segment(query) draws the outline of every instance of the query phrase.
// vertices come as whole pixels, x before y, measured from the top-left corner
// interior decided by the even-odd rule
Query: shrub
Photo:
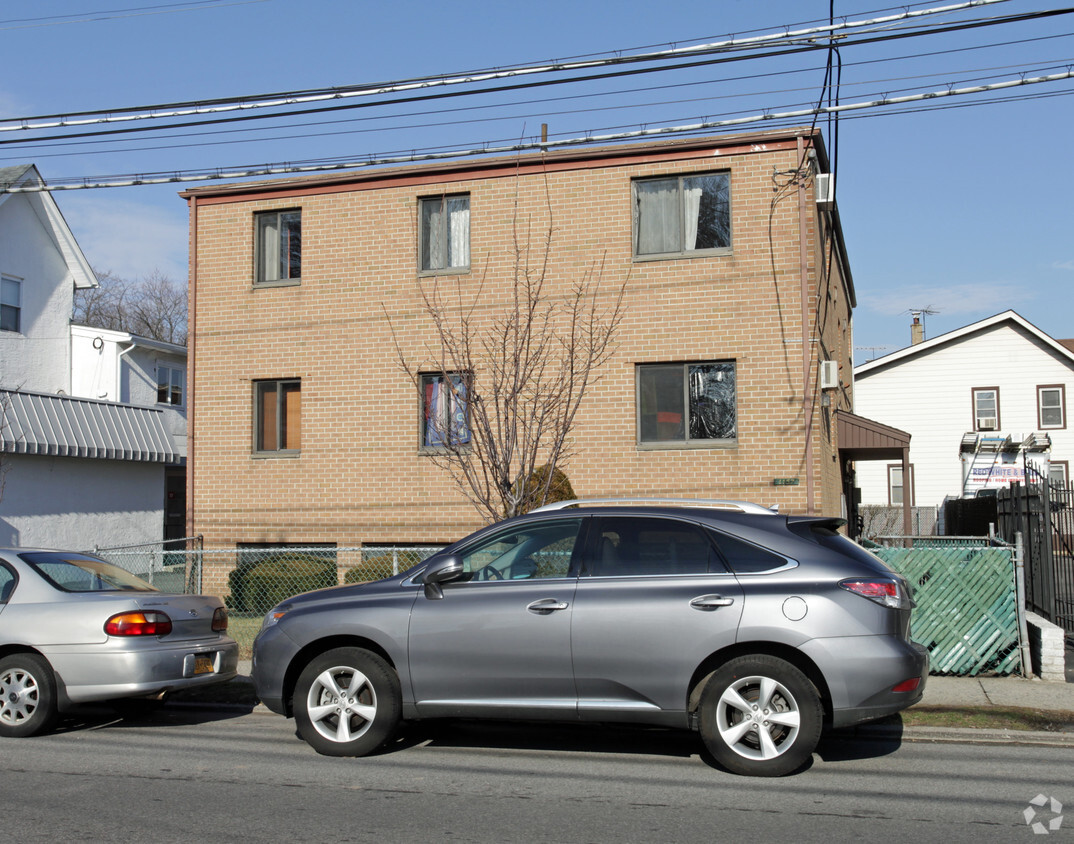
[[[309,553],[290,553],[268,558],[242,560],[230,574],[228,579],[230,594],[226,604],[234,611],[263,614],[288,597],[311,590],[337,585],[337,568],[333,554],[331,558]]]

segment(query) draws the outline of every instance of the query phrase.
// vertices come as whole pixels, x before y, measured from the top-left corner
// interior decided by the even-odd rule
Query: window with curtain
[[[256,227],[256,268],[255,283],[267,285],[278,284],[297,284],[301,278],[301,210],[288,210],[259,213],[255,215]]]
[[[0,281],[0,330],[15,332],[21,331],[21,281],[4,275]]]
[[[420,229],[420,269],[422,273],[468,271],[470,264],[470,195],[458,194],[424,199],[420,201],[421,222]]]
[[[471,436],[469,428],[468,407],[469,377],[463,373],[421,374],[421,385],[423,409],[422,416],[422,446],[426,448],[442,448],[469,444]]]
[[[729,189],[729,173],[721,172],[634,181],[634,254],[638,257],[661,256],[678,256],[729,249],[731,243]]]
[[[637,367],[638,442],[644,444],[708,444],[733,442],[737,436],[736,363],[731,361],[697,363],[641,365]]]
[[[185,373],[183,369],[177,367],[158,365],[157,370],[157,403],[178,406],[183,405],[183,396],[185,381]]]
[[[261,454],[298,454],[301,443],[301,381],[297,379],[254,381],[255,401],[255,452]]]

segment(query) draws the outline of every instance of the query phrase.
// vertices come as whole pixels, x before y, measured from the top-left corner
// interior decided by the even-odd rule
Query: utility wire
[[[496,93],[541,87],[556,86],[568,83],[618,78],[634,75],[714,65],[729,62],[789,55],[827,49],[827,44],[814,40],[806,45],[789,47],[761,54],[720,56],[697,61],[643,68],[621,69],[605,73],[596,73],[564,79],[551,79],[521,82],[476,89],[401,96],[372,102],[366,101],[269,114],[250,114],[165,124],[161,126],[142,126],[42,136],[31,139],[15,138],[0,140],[0,145],[23,144],[30,140],[40,142],[89,137],[104,137],[152,131],[158,131],[328,113],[359,108],[375,107]],[[839,47],[855,46],[929,34],[936,34],[1056,15],[1074,13],[1074,7],[1002,18],[996,18],[933,28],[923,31],[903,32],[842,42]],[[1000,0],[975,0],[979,2],[997,2]]]
[[[581,137],[494,146],[487,144],[480,148],[451,150],[446,152],[378,157],[374,155],[330,164],[276,165],[260,165],[243,169],[206,171],[176,171],[169,174],[152,174],[144,176],[104,177],[115,181],[93,182],[83,179],[49,185],[3,186],[0,193],[17,193],[196,182],[322,172],[345,169],[458,159],[480,155],[504,154],[563,148],[599,143],[610,143],[650,137],[692,133],[739,126],[809,118],[820,115],[848,113],[985,93],[1059,81],[1074,78],[1074,69],[1039,77],[1011,79],[991,84],[941,90],[911,95],[777,113],[772,112],[740,118],[605,134],[588,133]]]
[[[470,85],[537,74],[572,72],[627,64],[652,62],[755,48],[771,44],[800,44],[813,38],[812,48],[826,48],[826,44],[817,44],[815,38],[867,27],[887,26],[923,17],[991,5],[1010,0],[969,0],[962,3],[916,11],[907,10],[898,14],[862,21],[846,21],[758,36],[598,59],[555,62],[498,69],[488,69],[378,83],[173,103],[4,119],[0,120],[0,132],[27,131],[89,125],[203,115],[242,110],[273,108],[348,98],[376,96],[447,86]],[[974,22],[988,25],[1074,11],[1068,9],[1030,13]]]

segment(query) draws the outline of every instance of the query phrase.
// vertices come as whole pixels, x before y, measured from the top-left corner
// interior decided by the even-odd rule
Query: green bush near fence
[[[233,612],[263,614],[288,597],[316,589],[337,585],[337,569],[335,560],[309,554],[283,554],[269,559],[264,558],[240,562],[228,577],[230,595],[227,599],[227,605]]]

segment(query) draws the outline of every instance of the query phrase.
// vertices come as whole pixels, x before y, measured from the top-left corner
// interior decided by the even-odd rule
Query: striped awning
[[[19,454],[165,463],[179,463],[181,457],[164,425],[164,413],[158,409],[56,395],[0,390],[0,438],[3,452]]]

